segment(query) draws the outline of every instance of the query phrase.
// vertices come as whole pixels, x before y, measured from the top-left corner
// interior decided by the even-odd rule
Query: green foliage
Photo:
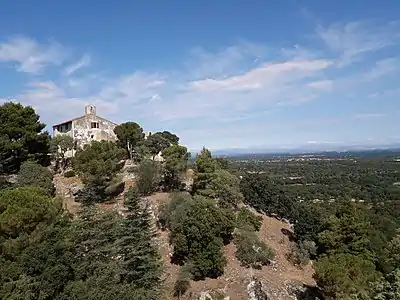
[[[229,160],[225,158],[224,158],[216,157],[218,158],[214,158],[215,163],[216,161],[217,168],[224,169],[222,170],[227,170],[229,166]]]
[[[356,255],[361,254],[371,258],[369,231],[371,225],[367,217],[360,208],[348,202],[342,204],[340,203],[335,213],[327,217],[324,223],[322,232],[318,236],[318,241],[321,247],[328,253],[348,253]]]
[[[179,298],[186,293],[186,292],[190,287],[190,280],[192,279],[192,275],[190,272],[190,268],[186,267],[188,266],[184,266],[180,268],[177,280],[175,281],[174,288],[174,296]]]
[[[18,173],[17,182],[16,187],[25,187],[29,186],[43,188],[49,195],[54,196],[55,192],[55,188],[53,182],[53,176],[51,172],[47,168],[40,165],[35,162],[31,161],[27,161],[22,164]]]
[[[171,132],[167,131],[164,131],[159,134],[163,137],[173,145],[178,145],[179,143],[179,137],[176,135],[171,133]]]
[[[265,243],[261,242],[258,238],[253,232],[245,231],[240,231],[235,234],[234,242],[237,248],[236,252],[236,256],[243,266],[250,267],[258,269],[265,265],[269,264],[270,260],[274,258],[274,253],[272,249],[268,247]]]
[[[127,122],[119,125],[114,128],[114,132],[118,139],[117,144],[122,148],[126,150],[129,155],[132,155],[132,151],[140,144],[144,141],[145,133],[144,135],[143,129],[140,125],[134,122]]]
[[[181,185],[181,178],[182,174],[186,171],[187,167],[187,163],[190,156],[188,152],[186,147],[179,145],[173,145],[163,150],[162,155],[164,159],[164,168],[163,179],[165,188],[169,190],[179,189]]]
[[[175,193],[171,193],[169,197],[168,201],[159,206],[158,223],[159,227],[163,229],[170,228],[171,224],[175,217],[175,211],[176,213],[178,207],[182,205],[184,203],[192,200],[190,195],[186,193],[181,192],[177,192]]]
[[[159,132],[156,132],[156,133],[149,135],[145,141],[144,140],[144,145],[147,149],[145,150],[148,151],[153,157],[153,158],[158,154],[170,146],[171,146],[171,141],[164,137],[166,136]]]
[[[223,242],[228,242],[231,238],[235,223],[234,216],[230,211],[216,207],[214,201],[200,197],[195,197],[193,200],[184,202],[177,206],[172,215],[172,220],[169,221],[170,235],[170,242],[174,248],[174,260],[179,263],[189,262],[193,265],[192,272],[196,279],[207,277],[216,277],[222,274],[226,262],[223,256],[222,250]]]
[[[216,168],[216,164],[212,157],[211,152],[205,148],[203,148],[200,154],[196,158],[195,162],[193,184],[192,189],[192,193],[202,195],[208,197],[213,196],[214,192],[211,187],[211,183],[214,177],[215,172]]]
[[[117,182],[113,182],[105,188],[104,192],[106,196],[111,197],[115,197],[121,194],[124,190],[125,186],[125,182],[123,181],[115,181]]]
[[[69,151],[73,150],[75,146],[75,143],[72,137],[68,135],[61,134],[51,139],[50,146],[51,151],[56,161],[56,169],[60,168],[61,170],[65,170],[68,166],[69,161],[70,160],[65,157],[66,152]]]
[[[214,196],[218,201],[219,205],[226,207],[231,207],[235,208],[238,204],[242,203],[244,199],[243,195],[240,190],[240,182],[238,178],[227,170],[217,169],[215,172],[210,184],[211,189],[214,191]]]
[[[290,261],[295,265],[303,266],[308,264],[311,256],[315,256],[317,254],[317,250],[315,242],[311,241],[302,241],[301,243],[292,245],[290,251],[287,256]]]
[[[345,253],[340,253],[327,256],[324,256],[318,260],[315,266],[316,270],[315,277],[317,284],[323,289],[327,299],[356,299],[355,296],[368,296],[371,292],[371,283],[379,279],[379,273],[376,272],[374,264],[369,260],[365,260],[362,256]]]
[[[107,141],[94,141],[90,144],[85,145],[83,149],[78,150],[73,160],[73,164],[76,171],[86,184],[103,185],[109,182],[122,167],[121,161],[123,157],[124,150],[117,147],[115,143]]]
[[[60,207],[56,205],[57,201],[50,197],[46,191],[40,188],[34,187],[25,187],[0,193],[0,236],[11,237],[15,238],[24,233],[31,233],[41,222],[51,222],[59,213]]]
[[[82,203],[84,205],[90,205],[94,203],[99,203],[103,201],[106,197],[106,195],[105,191],[106,187],[103,185],[86,185],[86,186],[76,192],[75,197],[75,201]]]
[[[148,159],[143,159],[138,167],[136,184],[140,194],[143,195],[149,195],[156,191],[160,180],[159,175],[159,163]]]
[[[243,230],[252,232],[254,231],[258,231],[260,228],[262,224],[262,217],[256,215],[249,210],[243,207],[242,207],[239,211],[236,218],[236,227]]]
[[[158,254],[156,246],[152,243],[152,239],[156,236],[152,226],[152,221],[148,206],[141,204],[136,188],[131,188],[126,195],[124,203],[127,210],[127,216],[122,222],[122,228],[124,235],[115,242],[121,248],[122,262],[122,267],[126,270],[123,275],[122,280],[127,283],[133,283],[142,288],[151,289],[160,286],[161,265],[160,258]]]
[[[161,266],[157,250],[153,244],[154,233],[152,229],[151,217],[146,206],[143,206],[135,190],[130,190],[125,201],[127,210],[125,219],[116,212],[100,212],[93,206],[85,206],[74,221],[66,215],[62,215],[61,203],[49,197],[42,189],[30,187],[0,193],[0,299],[75,299],[106,300],[116,298],[122,299],[155,300],[160,298]]]
[[[262,211],[269,215],[290,220],[294,220],[297,212],[297,208],[295,200],[284,193],[284,191],[279,189],[265,174],[246,174],[240,182],[241,190],[245,199],[245,203],[255,208],[260,211]]]
[[[0,173],[13,173],[18,171],[21,164],[25,161],[29,159],[36,161],[42,165],[47,165],[50,163],[48,154],[50,150],[49,142],[50,138],[49,133],[41,131],[45,128],[45,124],[41,123],[38,116],[33,108],[29,106],[25,107],[19,103],[7,102],[0,106]]]
[[[398,269],[397,269],[392,272],[388,274],[385,280],[379,281],[374,284],[374,295],[372,299],[375,300],[393,300],[400,299],[400,270]]]
[[[76,176],[74,175],[76,175],[74,170],[68,170],[64,172],[63,175],[63,176],[67,178],[74,177]]]

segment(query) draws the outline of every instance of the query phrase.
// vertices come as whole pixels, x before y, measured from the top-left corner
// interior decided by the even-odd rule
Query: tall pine
[[[152,218],[147,205],[142,205],[137,188],[131,188],[126,195],[124,202],[126,209],[126,217],[122,222],[122,236],[115,242],[121,256],[121,265],[123,269],[122,281],[126,283],[133,284],[139,287],[151,289],[159,287],[161,283],[160,274],[161,276],[161,261],[156,248],[153,242],[155,235],[154,227],[152,223]]]

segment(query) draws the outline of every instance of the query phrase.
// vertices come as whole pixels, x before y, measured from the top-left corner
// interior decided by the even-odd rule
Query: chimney
[[[86,105],[85,108],[85,115],[91,115],[95,116],[96,114],[96,107],[94,105],[90,104],[88,105]]]

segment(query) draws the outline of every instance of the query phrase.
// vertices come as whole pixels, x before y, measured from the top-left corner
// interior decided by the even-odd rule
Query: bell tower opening
[[[85,115],[91,115],[95,116],[96,114],[96,107],[94,105],[90,104],[88,105],[86,105],[85,108]]]

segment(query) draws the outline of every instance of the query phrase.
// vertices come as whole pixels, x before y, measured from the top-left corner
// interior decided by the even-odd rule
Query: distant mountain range
[[[317,153],[326,152],[352,152],[375,151],[383,150],[388,151],[400,151],[400,142],[396,143],[377,145],[363,145],[359,144],[347,145],[323,144],[308,144],[303,146],[292,148],[233,148],[213,150],[212,151],[213,156],[218,156],[216,157],[225,156],[251,155],[268,154],[272,155],[274,154],[281,155],[286,154],[290,155],[303,154]],[[192,151],[192,156],[194,156],[200,151]]]

